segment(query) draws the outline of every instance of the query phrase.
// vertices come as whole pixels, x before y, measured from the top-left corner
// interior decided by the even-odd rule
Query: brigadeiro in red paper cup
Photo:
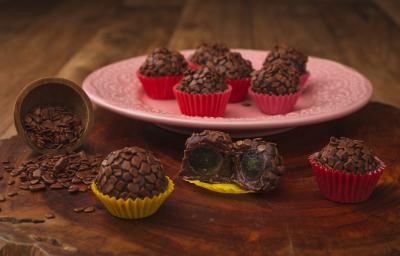
[[[143,89],[150,98],[162,100],[163,99],[174,99],[173,88],[183,77],[183,73],[188,69],[188,65],[183,55],[175,51],[171,51],[164,47],[154,49],[147,57],[144,63],[142,64],[137,72],[137,76],[141,82]]]
[[[310,73],[307,69],[308,56],[296,49],[283,44],[274,47],[274,49],[270,51],[265,60],[263,66],[276,62],[287,62],[288,64],[292,64],[296,67],[300,74],[299,85],[300,89],[303,89],[305,87],[306,83],[310,76]]]
[[[249,89],[249,94],[261,112],[270,115],[285,114],[291,112],[300,96],[299,79],[299,74],[296,68],[283,62],[273,62],[252,73],[251,82],[251,86]]]
[[[181,112],[183,114],[191,116],[201,116],[216,117],[223,116],[228,103],[232,88],[224,82],[223,78],[214,71],[206,67],[204,67],[194,70],[190,70],[185,73],[185,77],[174,88],[174,94]]]
[[[252,63],[248,60],[244,59],[240,53],[236,52],[229,52],[224,55],[220,56],[213,56],[207,64],[208,67],[215,70],[216,72],[224,78],[226,83],[232,86],[232,92],[229,101],[233,103],[242,101],[246,98],[250,84],[250,77],[253,70]]]
[[[226,44],[222,43],[208,42],[204,42],[197,46],[194,53],[193,54],[189,56],[188,61],[190,70],[191,69],[196,69],[202,66],[206,66],[208,62],[209,61],[210,61],[212,57],[217,57],[222,56],[230,52],[230,51]]]
[[[373,154],[371,150],[362,141],[349,139],[344,137],[340,138],[331,137],[330,142],[319,152],[312,154],[309,158],[310,163],[321,193],[325,197],[333,201],[343,203],[355,203],[367,200],[371,195],[378,181],[384,170],[385,166],[383,162]]]

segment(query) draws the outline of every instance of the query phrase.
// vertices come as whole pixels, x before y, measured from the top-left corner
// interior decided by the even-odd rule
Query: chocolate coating
[[[157,195],[165,191],[168,184],[163,167],[160,161],[150,152],[138,147],[127,147],[120,150],[115,151],[111,153],[105,158],[101,164],[99,172],[95,180],[97,188],[103,193],[112,197],[127,199],[130,198],[132,199],[150,197]]]
[[[215,93],[222,92],[228,89],[228,87],[223,78],[214,71],[206,67],[205,68],[201,68],[194,70],[190,70],[186,72],[184,78],[180,82],[176,89],[187,93],[196,94],[202,94]]]
[[[211,60],[212,57],[216,57],[221,56],[226,54],[230,51],[226,44],[222,43],[203,43],[198,46],[193,54],[189,57],[189,60],[193,63],[202,66],[206,65],[209,60]]]
[[[171,76],[182,75],[186,71],[188,66],[186,61],[183,55],[176,51],[171,51],[164,47],[160,47],[162,48],[157,48],[152,51],[147,57],[144,63],[140,67],[139,72],[146,76]]]
[[[253,70],[252,65],[250,61],[243,58],[241,54],[237,52],[230,52],[226,54],[221,56],[213,56],[207,64],[208,67],[213,69],[220,75],[226,79],[242,79],[250,77],[251,73]]]
[[[308,60],[308,56],[307,56],[301,52],[294,48],[290,47],[286,45],[277,45],[279,46],[275,46],[273,50],[269,53],[265,60],[263,64],[264,66],[273,63],[278,60],[282,60],[293,63],[301,74],[303,74],[306,70],[306,64]]]
[[[200,133],[193,133],[192,136],[187,139],[182,162],[182,169],[180,173],[185,179],[198,180],[211,183],[230,182],[233,176],[232,163],[232,141],[229,134],[217,131],[206,130]]]
[[[329,143],[316,154],[315,158],[320,164],[327,167],[352,173],[363,173],[376,170],[379,166],[379,162],[378,162],[373,154],[372,150],[365,145],[363,141],[357,140],[353,140],[349,138],[341,137],[342,138],[331,137]]]
[[[273,190],[278,186],[280,177],[283,173],[282,158],[279,154],[277,149],[276,144],[264,141],[260,138],[251,139],[240,140],[234,143],[233,147],[235,152],[234,162],[235,170],[235,182],[245,189],[249,189],[258,192],[267,192]]]
[[[276,63],[271,63],[252,73],[251,82],[251,87],[254,92],[272,95],[285,95],[297,92],[299,89],[299,78],[300,74],[296,68],[292,65],[288,65],[282,62],[274,62]]]

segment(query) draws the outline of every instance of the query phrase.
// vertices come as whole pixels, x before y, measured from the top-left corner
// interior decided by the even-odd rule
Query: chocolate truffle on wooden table
[[[182,75],[187,69],[187,63],[183,55],[176,51],[171,51],[164,47],[160,47],[162,48],[157,48],[152,51],[147,57],[144,63],[141,65],[139,70],[142,75],[153,77],[156,76],[171,76]]]
[[[355,173],[363,173],[376,170],[378,168],[379,164],[374,155],[371,149],[364,145],[363,141],[357,140],[353,140],[348,138],[342,137],[341,138],[331,137],[329,143],[323,148],[317,154],[315,158],[321,165],[338,170]]]
[[[307,56],[301,52],[294,48],[289,47],[286,45],[277,45],[279,46],[275,46],[273,50],[269,53],[265,60],[263,64],[264,66],[275,62],[276,61],[284,61],[293,63],[300,73],[301,74],[305,73],[306,71],[306,65],[308,60],[308,56]]]
[[[276,188],[283,173],[282,157],[279,154],[275,143],[267,142],[260,138],[257,138],[252,140],[248,139],[236,141],[233,145],[235,154],[234,161],[235,175],[234,179],[237,184],[246,189],[258,192],[267,192]]]
[[[217,131],[206,130],[200,133],[193,133],[192,136],[187,139],[183,157],[180,175],[185,179],[194,180],[199,180],[204,182],[213,183],[230,182],[233,176],[232,163],[232,141],[230,136],[226,133]]]
[[[347,203],[355,203],[365,201],[370,197],[380,178],[385,168],[385,164],[373,154],[371,150],[361,141],[342,137],[340,138],[331,137],[329,143],[317,153],[312,154],[309,158],[310,163],[321,193],[325,197],[336,202]]]
[[[212,56],[210,60],[207,62],[207,66],[213,69],[225,79],[235,80],[242,79],[249,77],[253,70],[252,65],[250,61],[243,58],[241,54],[237,52],[228,52],[227,54],[218,56]]]
[[[252,73],[251,87],[253,92],[258,93],[272,95],[286,95],[290,94],[295,93],[299,90],[299,73],[293,66],[289,65],[280,62],[278,63],[271,63]]]
[[[128,147],[115,151],[111,153],[105,158],[101,164],[98,176],[96,178],[95,182],[98,190],[103,194],[118,198],[127,199],[129,198],[134,199],[139,198],[152,197],[164,192],[166,189],[168,184],[162,164],[152,153],[138,147]]]
[[[207,63],[212,57],[216,57],[225,55],[226,54],[230,51],[226,44],[222,43],[202,43],[197,47],[195,52],[189,57],[189,60],[193,63],[199,65],[207,65]]]
[[[224,81],[223,77],[218,74],[213,70],[206,67],[194,70],[190,70],[185,73],[185,77],[181,80],[176,89],[180,91],[192,94],[206,94],[213,93],[222,92],[228,89],[227,85]]]

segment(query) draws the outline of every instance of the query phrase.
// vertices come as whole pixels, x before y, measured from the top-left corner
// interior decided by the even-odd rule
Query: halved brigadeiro
[[[230,182],[233,175],[231,158],[232,160],[232,140],[228,133],[206,130],[200,133],[193,133],[192,136],[187,139],[182,164],[182,168],[180,175],[187,179],[195,179],[211,183]]]

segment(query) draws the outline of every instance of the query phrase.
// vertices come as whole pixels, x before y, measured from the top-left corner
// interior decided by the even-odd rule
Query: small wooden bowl
[[[14,120],[17,131],[20,137],[35,151],[43,154],[48,153],[61,153],[72,152],[82,145],[83,141],[87,136],[93,124],[93,107],[91,101],[82,89],[72,81],[60,78],[42,78],[31,83],[26,86],[19,95],[15,104],[14,115]],[[63,106],[75,113],[80,117],[84,130],[82,135],[78,140],[59,149],[53,149],[39,148],[30,140],[25,132],[23,125],[24,118],[28,112],[40,105]]]

